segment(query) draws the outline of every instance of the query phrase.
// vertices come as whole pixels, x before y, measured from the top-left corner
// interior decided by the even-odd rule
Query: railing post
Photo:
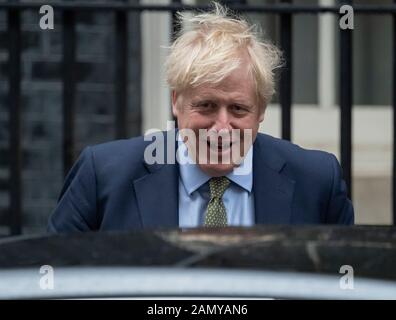
[[[177,20],[176,11],[172,11],[171,26],[172,35],[171,37],[171,41],[175,40],[175,38],[177,34],[180,30],[179,31],[180,27],[177,23]],[[182,4],[182,0],[172,0],[171,4]]]
[[[282,135],[282,139],[291,140],[291,115],[292,93],[292,21],[292,14],[288,13],[280,14],[280,45],[283,52],[283,57],[285,62],[285,66],[282,71],[282,74],[279,85],[279,98],[281,109]],[[293,0],[283,0],[280,2],[287,4],[291,4]]]
[[[340,105],[341,139],[340,143],[341,147],[341,164],[343,171],[343,176],[348,188],[348,195],[351,200],[352,198],[352,117],[353,83],[353,70],[352,65],[353,61],[352,56],[352,30],[348,29],[342,30],[340,27]],[[351,5],[353,0],[341,0],[339,5],[346,4]]]
[[[393,96],[393,159],[392,182],[392,218],[393,216],[392,222],[395,227],[396,223],[396,13],[392,14],[393,22],[393,39],[392,43],[393,47],[393,82],[392,86]],[[396,4],[396,0],[394,0],[393,3]]]
[[[8,13],[8,37],[9,63],[8,67],[9,73],[9,102],[10,108],[9,113],[10,129],[9,150],[10,154],[9,161],[9,166],[10,170],[9,177],[10,192],[9,223],[11,235],[16,235],[21,234],[22,230],[22,173],[21,128],[21,105],[20,101],[21,89],[21,44],[20,13],[18,9],[11,9]]]
[[[128,103],[131,108],[132,113],[130,119],[133,126],[128,129],[128,134],[134,136],[142,134],[143,121],[142,116],[142,96],[143,92],[142,87],[143,80],[142,75],[142,39],[141,12],[132,12],[130,18],[129,23],[128,36],[131,40],[129,43],[129,50],[130,56],[126,57],[130,59],[129,68],[129,78],[131,82],[128,85],[130,92]],[[135,0],[136,3],[139,3],[139,0]]]
[[[177,18],[176,11],[172,11],[171,22],[171,33],[172,31],[171,38],[171,42],[173,42],[176,38],[180,30],[180,26],[178,23]],[[172,4],[182,4],[182,0],[172,0]],[[177,119],[172,113],[172,120],[174,121],[175,125],[176,128],[177,126]],[[171,114],[172,112],[172,100],[170,103],[171,109]]]
[[[116,115],[115,119],[116,125],[116,138],[119,139],[126,138],[128,134],[127,131],[128,120],[127,103],[128,66],[128,11],[116,11],[116,16],[115,55],[115,67],[116,71],[115,88],[116,110]]]
[[[63,11],[63,61],[62,65],[63,89],[63,167],[64,175],[66,176],[74,161],[74,144],[75,122],[75,95],[76,79],[75,75],[76,69],[75,62],[76,48],[75,25],[75,13],[72,9]]]

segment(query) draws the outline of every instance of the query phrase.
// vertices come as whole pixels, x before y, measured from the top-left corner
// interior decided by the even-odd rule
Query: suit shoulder
[[[87,147],[86,150],[89,150],[95,167],[98,173],[111,172],[124,172],[140,168],[143,158],[145,148],[148,142],[144,141],[144,136],[140,136],[134,138],[111,141]]]
[[[102,155],[112,154],[115,155],[121,154],[132,153],[132,154],[138,150],[144,149],[147,144],[143,136],[138,136],[140,137],[136,137],[128,139],[115,140],[95,145],[91,146],[90,147],[95,154]]]
[[[262,145],[270,146],[272,150],[274,149],[283,155],[292,155],[300,157],[305,157],[316,158],[319,160],[326,158],[334,157],[334,155],[328,152],[320,150],[308,149],[302,147],[289,141],[278,138],[265,134],[260,133],[256,136],[260,141]]]
[[[126,139],[115,140],[91,146],[90,147],[95,153],[104,154],[112,153],[117,154],[125,154],[130,153],[136,155],[140,153],[143,155],[144,150],[147,146],[158,138],[158,136],[162,136],[165,142],[168,134],[166,131],[159,131],[146,135],[144,135]]]
[[[264,149],[270,150],[285,160],[288,165],[296,171],[309,172],[320,174],[332,169],[334,162],[337,161],[336,157],[332,154],[326,151],[318,150],[306,149],[289,141],[277,138],[264,134],[258,134],[257,138],[261,141],[260,142]]]
[[[91,155],[95,165],[95,167],[99,173],[108,172],[112,170],[115,172],[121,172],[128,173],[130,175],[143,169],[144,159],[146,147],[161,137],[166,146],[165,140],[167,137],[167,133],[159,131],[148,135],[135,137],[130,139],[116,140],[91,146],[86,149],[91,149]]]

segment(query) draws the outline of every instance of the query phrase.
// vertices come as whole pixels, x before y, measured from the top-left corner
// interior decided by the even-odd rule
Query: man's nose
[[[223,107],[220,107],[216,116],[215,127],[212,129],[215,129],[216,131],[225,130],[223,129],[228,130],[232,129],[231,126],[230,122],[231,120],[231,116],[228,111],[227,108]]]

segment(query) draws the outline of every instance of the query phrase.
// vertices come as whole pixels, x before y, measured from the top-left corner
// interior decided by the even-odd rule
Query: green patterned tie
[[[204,226],[209,227],[223,227],[227,226],[227,216],[225,207],[223,202],[222,197],[230,182],[226,177],[216,177],[210,179],[209,183],[210,191],[211,198],[208,205],[206,214],[205,219]]]

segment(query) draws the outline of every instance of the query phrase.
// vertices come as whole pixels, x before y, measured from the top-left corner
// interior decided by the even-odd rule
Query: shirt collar
[[[229,173],[226,177],[236,184],[238,185],[250,193],[252,191],[253,179],[253,169],[252,165],[253,159],[253,146],[251,146],[247,154],[239,167],[233,169],[233,171]]]
[[[181,180],[185,189],[189,196],[196,190],[212,178],[200,169],[198,165],[194,164],[179,164],[180,174]],[[225,176],[228,178],[228,179],[250,193],[252,191],[253,179],[252,169],[253,153],[253,147],[250,147],[248,152],[240,166]],[[187,147],[178,137],[178,147],[177,152],[187,155]]]

